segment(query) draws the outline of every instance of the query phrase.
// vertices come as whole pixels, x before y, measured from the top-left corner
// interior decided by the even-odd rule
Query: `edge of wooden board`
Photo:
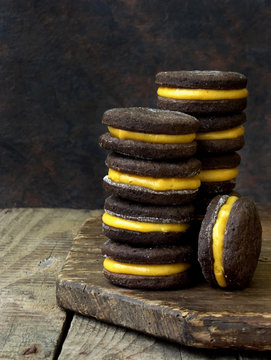
[[[164,339],[174,341],[183,345],[208,348],[224,348],[254,350],[271,350],[271,315],[259,314],[253,314],[253,317],[247,315],[236,315],[227,313],[217,314],[205,313],[183,309],[178,309],[174,310],[165,306],[151,305],[137,299],[134,299],[115,293],[113,297],[110,292],[85,284],[74,283],[67,280],[61,279],[57,281],[57,292],[58,304],[62,307],[85,316],[90,316],[103,321],[135,330]],[[167,316],[167,323],[170,323],[170,327],[165,330],[162,319]],[[122,311],[128,315],[124,318],[118,316],[120,306]],[[63,301],[62,292],[64,291],[66,301]],[[78,288],[76,296],[74,294],[74,287]],[[248,337],[251,341],[251,334],[253,337],[253,342],[248,342]],[[133,302],[133,311],[131,311],[131,302]],[[80,299],[80,309],[77,305]],[[219,319],[223,316],[223,322]]]
[[[153,301],[147,301],[139,296],[133,298],[133,292],[123,289],[119,292],[117,287],[102,287],[84,280],[76,281],[70,280],[65,275],[64,266],[59,276],[57,282],[56,292],[58,304],[62,307],[85,316],[90,316],[103,321],[165,339],[177,342],[183,345],[217,349],[221,348],[251,350],[271,350],[271,313],[234,313],[226,312],[216,313],[192,310],[184,307],[173,307],[164,303],[159,304]],[[66,260],[67,264],[71,261],[74,250],[85,235],[84,230],[92,224],[95,219],[87,219],[78,235],[74,240],[74,245]],[[100,265],[94,275],[104,279]],[[96,241],[100,240],[96,234]],[[124,312],[125,316],[119,316]]]

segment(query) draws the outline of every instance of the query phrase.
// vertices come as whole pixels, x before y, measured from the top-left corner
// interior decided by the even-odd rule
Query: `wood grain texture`
[[[63,209],[13,209],[0,211],[0,314],[0,359],[22,359],[30,357],[37,359],[52,359],[59,340],[66,317],[66,313],[57,306],[55,296],[55,281],[69,250],[74,236],[86,217],[92,214],[88,211],[83,211]]]
[[[86,360],[122,360],[126,359],[133,360],[202,360],[212,359],[227,360],[238,359],[238,352],[231,350],[226,351],[216,350],[191,348],[168,342],[130,330],[101,322],[93,318],[87,318],[79,315],[75,315],[60,355],[58,360],[71,360],[75,359]]]
[[[210,288],[206,283],[200,283],[196,287],[175,291],[161,292],[148,292],[118,288],[109,283],[102,275],[102,258],[100,254],[100,247],[105,239],[101,232],[101,224],[99,219],[87,221],[75,241],[63,268],[58,278],[57,289],[57,296],[60,305],[79,313],[159,337],[175,341],[189,346],[215,348],[251,349],[260,350],[271,350],[271,237],[270,233],[271,223],[270,207],[261,207],[261,214],[263,229],[263,247],[261,257],[253,280],[250,287],[244,290],[234,292]]]

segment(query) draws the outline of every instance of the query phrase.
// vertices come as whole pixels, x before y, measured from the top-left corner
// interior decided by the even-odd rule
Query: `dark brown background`
[[[105,151],[98,148],[97,137],[106,130],[100,123],[103,112],[111,107],[136,106],[156,106],[156,97],[154,79],[156,72],[163,70],[194,69],[212,69],[240,71],[248,76],[250,93],[246,129],[246,145],[241,153],[242,157],[238,186],[242,193],[262,202],[271,200],[270,172],[271,152],[270,142],[271,126],[270,93],[271,75],[270,27],[271,13],[271,1],[257,0],[238,1],[190,0],[151,1],[124,0],[58,1],[10,0],[0,2],[1,25],[0,32],[1,38],[0,147],[0,207],[29,206],[98,208],[103,206],[102,176],[107,172],[104,165]]]

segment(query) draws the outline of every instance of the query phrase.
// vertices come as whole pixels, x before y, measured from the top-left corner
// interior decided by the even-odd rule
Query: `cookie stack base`
[[[103,268],[103,273],[105,277],[115,285],[128,288],[150,290],[161,290],[173,288],[178,288],[188,286],[194,281],[193,273],[192,270],[188,270],[182,273],[165,276],[141,276],[122,274],[112,273]]]

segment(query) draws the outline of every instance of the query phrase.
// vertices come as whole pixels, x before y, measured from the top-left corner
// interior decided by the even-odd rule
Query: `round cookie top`
[[[144,204],[123,199],[113,195],[112,195],[105,199],[104,210],[113,215],[122,217],[126,219],[140,221],[150,222],[185,223],[189,223],[193,219],[195,210],[195,206],[192,204],[166,206],[162,206],[149,204]]]
[[[201,162],[201,166],[202,170],[221,169],[228,169],[238,167],[240,163],[241,159],[241,158],[239,154],[235,152],[236,153],[232,153],[220,155],[209,155],[211,156],[205,155],[199,155],[199,158]]]
[[[226,285],[222,287],[241,288],[246,287],[251,280],[255,271],[260,253],[261,247],[261,241],[262,229],[258,213],[255,204],[249,199],[244,197],[240,197],[232,204],[223,235],[222,256],[223,271]],[[213,241],[214,237],[213,232],[221,208],[231,196],[224,195],[215,197],[208,206],[207,211],[201,226],[199,237],[198,258],[201,265],[204,276],[211,285],[217,286],[218,284],[214,270],[214,264]]]
[[[108,167],[114,170],[130,174],[133,174],[158,178],[165,177],[187,177],[194,176],[200,172],[201,164],[199,160],[195,158],[184,159],[175,161],[170,160],[166,161],[156,161],[140,159],[125,156],[113,152],[108,154],[105,162]]]
[[[146,264],[171,264],[176,263],[191,262],[195,260],[195,252],[191,244],[182,244],[182,246],[176,246],[154,247],[150,248],[142,247],[136,247],[125,244],[118,243],[111,240],[107,240],[104,244],[102,248],[102,254],[116,261],[125,263]]]
[[[163,110],[139,107],[133,107],[129,108],[114,108],[106,111],[103,116],[102,123],[119,129],[137,132],[160,134],[185,134],[197,132],[199,125],[199,123],[197,119],[187,114],[175,111]]]
[[[222,90],[241,89],[246,87],[247,82],[247,78],[243,74],[235,72],[215,71],[204,71],[194,70],[192,71],[173,71],[159,72],[156,76],[156,84],[161,86],[196,89],[213,89]]]
[[[239,126],[245,122],[246,120],[246,114],[243,112],[239,113],[233,114],[228,114],[216,115],[218,114],[202,115],[198,116],[199,123],[200,123],[199,127],[198,132],[211,132],[216,131],[225,130]]]

